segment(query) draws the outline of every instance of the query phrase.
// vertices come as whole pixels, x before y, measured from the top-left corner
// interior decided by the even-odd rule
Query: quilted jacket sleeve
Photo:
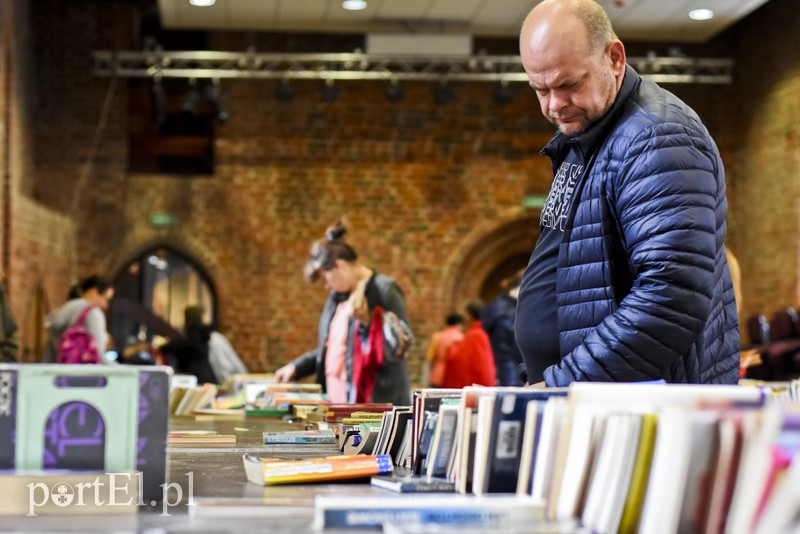
[[[628,253],[633,279],[632,287],[613,312],[593,328],[589,328],[582,340],[560,363],[547,369],[544,375],[548,386],[564,386],[575,380],[608,381],[636,381],[656,379],[688,351],[703,330],[708,319],[712,298],[719,226],[716,211],[719,197],[724,194],[724,182],[720,186],[721,166],[715,147],[701,124],[667,122],[640,124],[646,120],[641,118],[638,124],[628,125],[628,131],[639,131],[634,137],[624,135],[609,147],[607,200],[618,221],[624,248]]]

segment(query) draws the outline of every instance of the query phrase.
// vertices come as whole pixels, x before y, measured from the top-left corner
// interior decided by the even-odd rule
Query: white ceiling
[[[164,28],[214,30],[269,30],[364,33],[378,32],[419,33],[449,33],[512,37],[518,34],[520,24],[526,14],[540,0],[368,0],[368,8],[362,11],[346,11],[341,6],[341,0],[217,0],[215,5],[201,8],[191,6],[188,0],[157,0]],[[622,39],[686,42],[704,42],[766,2],[768,0],[599,0],[609,14],[616,31]],[[709,8],[717,15],[709,21],[695,21],[688,18],[687,13],[694,8]]]

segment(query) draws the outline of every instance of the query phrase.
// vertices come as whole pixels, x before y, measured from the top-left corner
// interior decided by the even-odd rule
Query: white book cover
[[[618,529],[630,483],[641,427],[641,418],[640,414],[612,413],[607,418],[606,429],[592,474],[583,511],[582,522],[584,526],[591,528],[593,532],[610,534],[616,532]]]
[[[783,412],[779,404],[773,403],[766,406],[764,410],[754,414],[746,414],[757,416],[757,423],[752,432],[745,431],[741,462],[739,468],[728,518],[725,530],[726,534],[746,534],[750,532],[756,516],[758,506],[766,485],[770,470],[770,464],[772,460],[771,448],[780,431],[783,420]],[[747,421],[749,417],[745,419],[745,428],[749,427]]]
[[[678,407],[667,407],[659,415],[655,445],[650,476],[645,496],[639,528],[639,532],[651,534],[673,534],[677,532],[683,493],[686,483],[691,445],[691,420],[689,411]]]
[[[561,427],[568,410],[567,399],[554,397],[547,400],[542,416],[541,436],[539,442],[539,447],[536,455],[531,495],[536,502],[548,503],[550,498],[553,470],[556,460],[557,452],[559,445],[558,441],[561,434]]]
[[[484,482],[489,462],[489,453],[488,449],[489,445],[495,399],[494,395],[486,395],[480,397],[478,401],[478,408],[477,423],[473,466],[472,483],[472,492],[479,495],[484,493]]]
[[[580,515],[580,507],[595,454],[603,432],[606,414],[598,411],[592,406],[579,405],[574,408],[570,423],[571,427],[567,452],[564,465],[555,517],[559,520],[567,520]]]
[[[516,494],[523,495],[528,495],[530,490],[531,482],[531,467],[533,467],[535,443],[540,437],[536,435],[537,431],[537,423],[539,407],[539,401],[534,400],[527,402],[526,413],[526,418],[522,442],[521,457],[519,475]]]

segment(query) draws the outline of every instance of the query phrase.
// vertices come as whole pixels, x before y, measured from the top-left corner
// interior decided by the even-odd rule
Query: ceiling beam
[[[134,78],[181,78],[363,80],[385,81],[392,80],[454,82],[529,82],[518,56],[396,56],[354,53],[322,54],[273,54],[248,52],[188,51],[97,51],[93,52],[95,76]],[[628,62],[642,75],[660,83],[731,84],[734,60],[725,58],[647,57],[628,57]]]

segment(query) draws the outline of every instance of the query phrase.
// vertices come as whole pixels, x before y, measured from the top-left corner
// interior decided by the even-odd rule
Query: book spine
[[[440,482],[432,482],[416,483],[412,482],[408,483],[403,483],[400,488],[400,492],[405,493],[452,493],[455,491],[455,487],[454,483],[444,480]]]
[[[323,437],[301,436],[267,436],[263,439],[265,444],[328,444],[335,445],[335,439],[328,436]]]
[[[408,507],[396,508],[377,507],[369,509],[325,509],[321,511],[323,528],[380,528],[386,523],[421,524],[456,525],[488,527],[493,526],[507,525],[515,522],[536,520],[533,513],[533,506],[528,505],[530,511],[515,509],[506,509],[489,506],[453,507],[445,506],[433,508],[415,508],[410,504]]]
[[[312,482],[365,477],[383,474],[388,474],[392,472],[392,461],[388,455],[379,455],[377,456],[352,456],[339,460],[335,458],[331,459],[311,460],[290,463],[264,464],[263,468],[264,484],[271,485],[289,483]]]

